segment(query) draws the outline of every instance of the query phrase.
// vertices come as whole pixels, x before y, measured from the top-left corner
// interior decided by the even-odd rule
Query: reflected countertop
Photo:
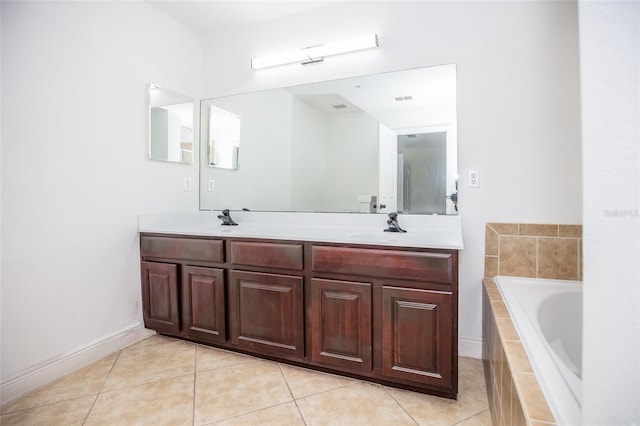
[[[149,233],[236,238],[260,238],[280,240],[293,240],[350,244],[364,244],[388,246],[446,249],[463,249],[461,216],[399,215],[398,220],[405,233],[397,233],[385,232],[387,216],[383,214],[265,212],[232,211],[231,216],[238,226],[223,226],[217,216],[221,212],[215,211],[201,211],[197,212],[166,214],[145,214],[139,216],[139,233]]]

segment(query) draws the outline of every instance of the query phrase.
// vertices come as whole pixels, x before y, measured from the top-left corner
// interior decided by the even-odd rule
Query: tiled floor
[[[462,357],[459,363],[459,396],[457,401],[406,391],[343,377],[322,373],[159,336],[153,336],[3,407],[0,422],[3,426],[20,425],[289,425],[468,425],[491,425],[481,361]]]

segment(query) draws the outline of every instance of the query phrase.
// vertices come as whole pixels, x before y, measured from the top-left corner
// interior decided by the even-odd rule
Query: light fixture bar
[[[375,47],[378,47],[378,38],[376,34],[372,34],[367,36],[339,42],[329,43],[324,45],[309,47],[276,55],[251,59],[251,67],[256,70],[265,68],[294,63],[310,63],[322,61],[324,57],[357,51]]]

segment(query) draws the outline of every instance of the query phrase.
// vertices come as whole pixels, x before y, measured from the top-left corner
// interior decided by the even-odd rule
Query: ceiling
[[[241,0],[229,1],[208,0],[202,1],[164,1],[146,0],[147,3],[182,23],[202,35],[226,31],[238,27],[263,22],[282,17],[329,4],[336,0],[322,1],[306,1],[302,0],[292,1],[245,1]]]

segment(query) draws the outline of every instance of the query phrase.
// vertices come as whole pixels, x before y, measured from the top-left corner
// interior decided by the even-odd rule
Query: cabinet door
[[[225,301],[224,270],[218,269],[201,267],[185,266],[182,270],[182,317],[183,331],[186,336],[203,341],[214,342],[226,342]]]
[[[303,277],[239,271],[232,270],[230,274],[229,293],[229,314],[231,342],[238,347],[266,354],[300,358],[304,358],[303,307]]]
[[[142,274],[143,319],[146,327],[161,332],[168,332],[177,333],[180,327],[179,318],[177,271],[177,265],[152,262],[142,262],[141,266]]]
[[[311,356],[312,360],[326,364],[364,371],[372,371],[372,324],[371,283],[352,282],[318,279],[311,279],[311,339],[312,345]]]
[[[382,349],[383,374],[389,377],[447,388],[453,387],[452,372],[453,344],[452,340],[453,326],[453,297],[452,293],[391,287],[383,287],[382,292]]]

